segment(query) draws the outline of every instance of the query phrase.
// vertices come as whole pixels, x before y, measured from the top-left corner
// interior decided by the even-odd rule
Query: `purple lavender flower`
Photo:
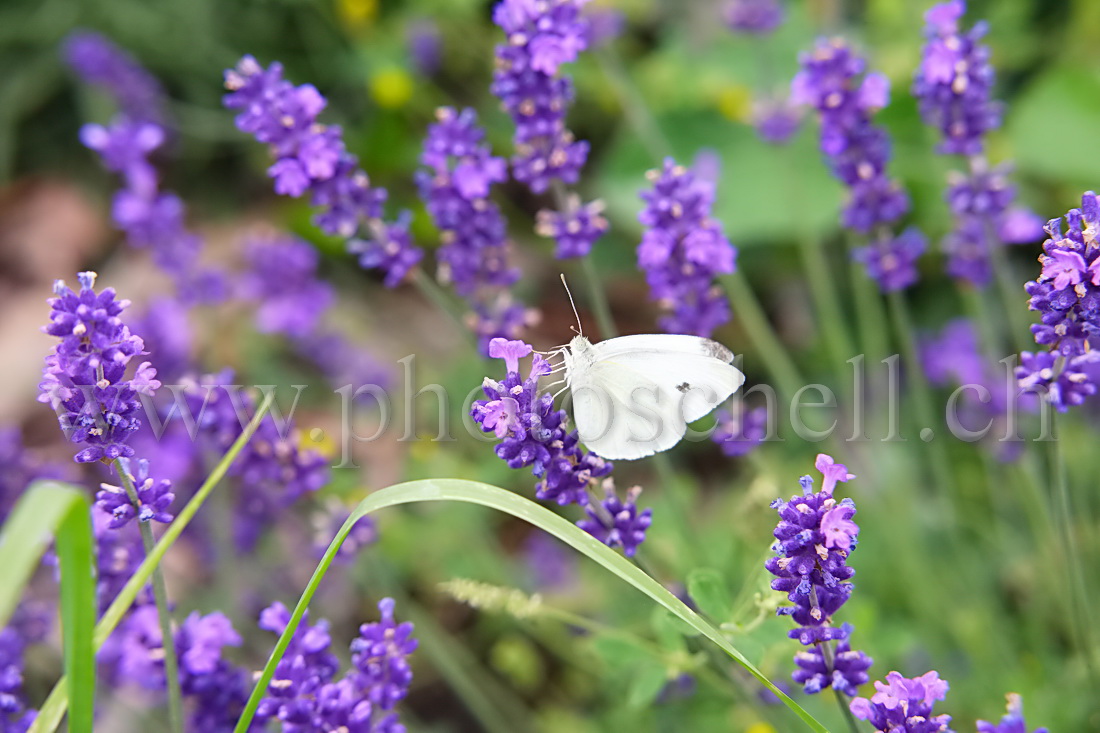
[[[1100,332],[1100,245],[1096,242],[1100,228],[1100,199],[1090,190],[1083,195],[1081,209],[1070,209],[1065,218],[1069,230],[1063,234],[1061,218],[1053,219],[1045,226],[1049,237],[1043,244],[1044,254],[1039,257],[1042,268],[1039,278],[1024,286],[1030,297],[1029,308],[1041,314],[1040,323],[1031,326],[1036,343],[1048,347],[1048,352],[1023,353],[1017,373],[1022,389],[1043,391],[1051,402],[1061,410],[1080,403],[1096,391],[1096,384],[1089,379],[1087,365],[1098,359],[1090,341]]]
[[[0,427],[0,527],[4,524],[11,510],[27,487],[35,480],[63,478],[66,473],[62,467],[49,464],[39,460],[25,447],[19,430],[14,427]]]
[[[648,508],[639,513],[636,502],[642,490],[638,485],[627,491],[625,502],[618,496],[611,479],[606,479],[603,483],[604,497],[597,505],[591,497],[585,507],[587,518],[578,522],[576,525],[610,547],[621,547],[626,557],[632,557],[645,539],[647,530],[652,522],[652,510]]]
[[[214,733],[229,733],[234,730],[236,722],[246,704],[251,686],[247,670],[231,663],[222,657],[226,646],[238,646],[243,642],[224,613],[216,612],[203,616],[193,611],[176,632],[176,650],[179,661],[181,694],[192,703],[189,717],[192,730]]]
[[[750,453],[766,439],[769,426],[769,417],[767,408],[761,407],[745,410],[743,405],[739,405],[737,411],[721,410],[717,413],[717,424],[711,439],[720,446],[724,454],[730,457],[742,457]]]
[[[1002,106],[991,99],[991,90],[996,74],[989,61],[989,49],[980,42],[989,28],[985,22],[976,23],[968,32],[961,32],[959,22],[966,9],[964,0],[952,0],[932,7],[925,13],[927,41],[923,51],[923,58],[914,78],[913,93],[920,103],[920,113],[926,123],[939,129],[944,137],[939,152],[962,155],[976,155],[983,151],[985,133],[1000,126]]]
[[[179,299],[168,297],[157,297],[148,302],[144,310],[133,318],[133,331],[142,334],[142,339],[149,352],[149,358],[162,382],[169,383],[177,381],[185,374],[193,370],[193,335],[187,308]]]
[[[133,456],[133,449],[126,444],[127,437],[141,425],[139,394],[152,395],[161,384],[155,379],[156,372],[148,362],[140,364],[130,378],[126,378],[127,366],[133,357],[145,354],[142,340],[130,332],[119,317],[130,301],[116,299],[115,290],[108,288],[97,294],[94,290],[95,272],[79,273],[81,289],[77,294],[58,280],[54,285],[55,298],[50,299],[50,324],[42,330],[60,339],[52,354],[48,355],[37,401],[49,404],[57,412],[61,426],[71,441],[86,446],[75,455],[75,460],[82,463]]]
[[[348,238],[359,232],[368,239],[349,242],[349,250],[359,255],[361,267],[382,269],[387,287],[395,287],[422,258],[422,251],[413,245],[408,232],[408,214],[402,213],[392,224],[382,221],[382,207],[387,195],[384,189],[371,186],[368,177],[358,166],[357,159],[345,149],[340,128],[319,123],[318,117],[327,102],[313,85],[295,86],[282,78],[282,65],[276,62],[265,69],[251,56],[244,56],[236,67],[225,72],[225,85],[229,92],[222,101],[227,108],[240,110],[236,120],[237,127],[269,146],[276,162],[267,170],[278,193],[298,197],[308,193],[313,204],[321,208],[314,222],[327,234]]]
[[[584,11],[584,16],[587,21],[587,27],[585,42],[587,49],[596,49],[623,35],[627,23],[625,15],[621,9],[606,7],[595,7],[589,6]]]
[[[761,100],[753,104],[751,117],[752,123],[760,138],[766,142],[776,145],[781,145],[786,143],[797,133],[802,121],[801,111],[786,99],[775,98]]]
[[[871,123],[872,114],[889,102],[889,81],[878,72],[867,72],[865,59],[859,56],[842,39],[820,40],[813,51],[800,57],[801,69],[791,83],[791,103],[815,107],[821,124],[820,144],[834,174],[849,190],[849,197],[840,217],[844,226],[861,234],[877,233],[872,244],[854,254],[884,291],[902,289],[916,280],[914,261],[924,250],[924,238],[915,230],[908,230],[895,238],[886,233],[886,227],[900,219],[909,209],[910,203],[905,191],[887,175],[886,168],[891,155],[889,138],[884,131]]]
[[[136,62],[133,57],[97,33],[81,30],[73,33],[66,38],[63,48],[63,54],[68,65],[87,83],[101,87],[112,96],[122,112],[130,119],[163,125],[166,118],[164,110],[164,93],[158,81]]]
[[[785,15],[783,5],[777,0],[731,0],[726,4],[724,15],[726,23],[734,32],[757,35],[765,35],[771,33],[782,24]]]
[[[558,179],[570,184],[576,182],[589,152],[588,142],[576,141],[565,125],[564,117],[573,96],[573,87],[570,78],[558,74],[560,65],[574,61],[588,44],[588,21],[579,13],[584,0],[551,0],[542,4],[524,0],[503,0],[494,8],[493,21],[506,33],[507,43],[496,48],[496,68],[491,92],[499,98],[516,125],[515,139],[516,153],[512,160],[514,177],[536,193],[544,192],[552,180]]]
[[[884,293],[901,290],[915,283],[918,277],[916,262],[928,246],[923,234],[915,228],[910,227],[896,237],[888,235],[878,238],[870,244],[853,251],[852,257],[866,267],[869,276],[877,282]]]
[[[800,478],[803,493],[785,502],[778,499],[771,505],[778,510],[780,521],[774,532],[776,541],[771,548],[777,555],[766,562],[765,568],[776,577],[771,588],[786,592],[794,605],[778,608],[779,615],[790,615],[799,627],[791,630],[789,636],[814,649],[796,654],[794,680],[803,684],[806,693],[815,693],[831,686],[845,694],[853,695],[857,687],[868,680],[866,672],[873,662],[864,653],[851,650],[847,643],[853,629],[849,624],[838,627],[832,625],[832,616],[850,597],[854,570],[847,565],[847,559],[856,545],[859,528],[852,520],[856,508],[850,497],[837,502],[833,495],[836,484],[855,478],[844,464],[838,464],[827,454],[819,454],[814,465],[823,475],[822,490],[813,493],[813,479],[807,475]],[[825,661],[832,657],[832,667]]]
[[[869,699],[858,697],[851,701],[850,708],[856,718],[869,721],[877,731],[893,733],[952,733],[948,727],[952,718],[948,715],[931,715],[935,701],[945,699],[948,688],[947,682],[940,679],[937,672],[931,671],[919,677],[911,679],[904,678],[900,673],[893,671],[886,676],[887,683],[875,682],[876,693]]]
[[[106,168],[121,176],[124,187],[116,193],[112,206],[112,215],[118,227],[123,230],[132,246],[151,250],[154,263],[172,278],[180,297],[189,302],[220,302],[225,296],[224,274],[215,269],[202,267],[198,262],[202,240],[186,229],[184,203],[173,193],[160,191],[156,170],[148,158],[165,142],[164,129],[153,123],[120,117],[108,127],[90,123],[81,129],[81,139],[85,146],[99,154]]]
[[[332,541],[351,514],[350,510],[339,501],[329,503],[321,513],[315,515],[313,524],[315,529],[314,540],[314,555],[319,559],[323,556]],[[350,562],[355,558],[360,550],[375,543],[378,537],[377,527],[372,517],[364,515],[358,519],[333,559],[338,562]]]
[[[523,545],[523,558],[535,588],[542,590],[564,589],[576,583],[576,559],[573,553],[561,542],[545,532],[535,530],[527,538]]]
[[[1022,699],[1020,695],[1010,692],[1007,696],[1007,713],[1002,718],[999,725],[982,720],[977,721],[977,733],[1028,733],[1022,709]],[[1047,727],[1036,728],[1032,733],[1048,733]]]
[[[36,711],[28,709],[23,690],[23,663],[24,652],[27,642],[23,635],[13,626],[0,629],[0,730],[4,733],[24,733],[30,726],[36,716]]]
[[[541,236],[553,238],[556,243],[555,258],[562,259],[584,257],[589,253],[593,245],[609,228],[608,221],[603,217],[604,203],[599,199],[583,204],[575,193],[567,196],[563,211],[545,210],[539,211],[536,232]]]
[[[318,730],[345,730],[351,733],[405,733],[393,708],[407,693],[413,675],[407,659],[419,643],[411,637],[413,629],[411,622],[397,624],[393,616],[394,602],[387,597],[378,604],[383,618],[378,622],[365,624],[360,627],[360,636],[351,642],[352,664],[341,680],[332,682],[339,665],[335,657],[328,651],[331,641],[324,620],[311,627],[304,617],[283,658],[277,666],[275,676],[257,712],[257,721],[281,720],[284,733],[311,733]],[[277,602],[262,613],[261,628],[281,634],[289,621],[290,612]]]
[[[116,528],[110,527],[115,517],[97,505],[92,508],[92,522],[97,556],[96,591],[98,607],[100,614],[108,608],[145,558],[145,552],[137,526],[130,524]],[[151,586],[146,586],[135,603],[139,605],[153,602]]]
[[[519,278],[519,270],[509,263],[510,244],[505,221],[498,207],[489,197],[493,185],[507,179],[505,160],[492,155],[474,111],[468,107],[457,113],[453,108],[443,107],[436,110],[437,122],[429,127],[421,158],[423,166],[416,178],[420,193],[433,220],[442,233],[442,246],[438,249],[439,280],[453,284],[456,291],[471,307],[483,348],[495,337],[514,338],[524,324],[526,309],[511,300],[510,288]]]
[[[552,396],[539,390],[538,379],[551,371],[548,362],[536,353],[527,379],[522,379],[519,373],[519,359],[531,353],[533,347],[521,341],[510,341],[498,338],[490,341],[489,356],[505,359],[507,374],[502,383],[486,377],[482,386],[487,399],[475,401],[470,414],[485,432],[493,432],[500,440],[495,453],[513,469],[530,466],[533,474],[538,480],[535,497],[563,505],[571,503],[587,504],[589,484],[610,474],[612,464],[580,447],[577,432],[567,430],[568,419],[564,410],[554,410]]]
[[[308,359],[322,372],[334,388],[339,389],[352,385],[353,391],[368,385],[387,386],[391,381],[391,374],[376,358],[371,351],[354,343],[341,333],[333,331],[320,331],[293,339],[292,343],[299,354]],[[359,397],[364,400],[373,399],[367,392]]]
[[[646,228],[637,250],[639,267],[646,273],[651,299],[659,301],[668,312],[659,322],[666,332],[692,334],[709,337],[716,328],[730,320],[729,304],[714,282],[715,276],[734,272],[737,252],[722,233],[720,224],[710,217],[715,194],[714,187],[668,157],[661,171],[650,171],[647,175],[654,187],[639,194],[646,204],[638,218]]]
[[[167,511],[174,499],[171,482],[163,479],[155,480],[149,476],[149,462],[144,459],[137,461],[138,467],[137,474],[131,473],[130,460],[126,458],[119,458],[120,469],[127,474],[127,479],[133,486],[136,492],[138,505],[134,506],[123,487],[102,483],[101,488],[96,495],[96,504],[104,511],[110,514],[112,518],[108,526],[112,529],[116,529],[127,524],[136,517],[143,522],[153,520],[163,523],[170,523],[174,516]]]
[[[331,286],[317,277],[318,254],[316,249],[306,242],[295,238],[286,238],[255,240],[248,243],[245,249],[247,269],[240,282],[240,296],[258,304],[256,318],[259,331],[266,333],[281,333],[291,336],[304,336],[314,331],[321,316],[333,303],[335,296]]]
[[[409,23],[405,35],[410,56],[417,70],[425,76],[432,76],[439,70],[442,47],[442,36],[439,26],[429,18],[419,18]]]

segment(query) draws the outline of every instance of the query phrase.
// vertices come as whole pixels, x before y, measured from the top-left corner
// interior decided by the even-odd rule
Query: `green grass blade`
[[[425,501],[459,501],[486,506],[519,518],[555,536],[637,589],[705,636],[741,665],[779,698],[815,732],[829,733],[824,726],[780,690],[750,662],[714,627],[694,612],[659,583],[621,556],[565,519],[523,497],[497,487],[472,481],[455,479],[431,479],[404,483],[375,492],[359,503],[330,545],[317,567],[294,610],[287,628],[279,639],[255,687],[236,727],[236,733],[243,733],[248,730],[259,703],[273,676],[274,672],[313,596],[336,554],[355,523],[362,517],[385,507]]]
[[[213,490],[225,475],[230,466],[255,432],[260,422],[270,407],[274,395],[268,395],[258,408],[252,420],[212,471],[197,492],[167,528],[156,545],[117,596],[95,627],[91,642],[94,651],[98,651],[129,609],[140,590],[147,584],[155,569],[189,523]],[[64,676],[55,686],[40,709],[28,733],[51,733],[56,730],[70,703],[70,690]]]
[[[56,550],[60,567],[60,600],[66,691],[72,703],[69,726],[74,733],[92,733],[96,679],[93,640],[95,614],[95,562],[89,502],[81,488],[53,482],[35,482],[23,494],[0,533],[0,628],[7,624],[25,587],[52,538],[56,538]]]

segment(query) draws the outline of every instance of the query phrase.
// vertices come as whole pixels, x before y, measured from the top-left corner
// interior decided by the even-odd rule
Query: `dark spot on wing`
[[[675,388],[682,393],[686,393],[691,387],[689,383],[683,382]]]
[[[733,353],[727,348],[721,344],[713,340],[705,339],[702,344],[704,355],[719,359],[725,363],[729,363],[733,361]]]

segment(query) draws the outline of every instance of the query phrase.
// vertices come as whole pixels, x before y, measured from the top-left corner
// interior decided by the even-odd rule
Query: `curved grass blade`
[[[273,397],[273,392],[263,400],[252,419],[231,447],[214,468],[197,492],[167,528],[157,543],[94,627],[94,633],[90,635],[93,652],[98,651],[129,609],[140,590],[149,582],[154,570],[226,473],[233,462],[255,432],[270,407]],[[70,703],[70,692],[66,677],[62,677],[55,686],[40,709],[28,733],[51,733],[56,730]],[[89,618],[94,618],[94,612],[89,614]]]
[[[21,497],[0,532],[0,629],[7,624],[26,585],[53,537],[60,567],[60,602],[65,678],[69,681],[65,689],[72,702],[69,726],[74,733],[92,733],[96,681],[93,639],[95,614],[95,563],[89,502],[81,488],[55,482],[41,481],[31,485]]]
[[[719,630],[695,613],[659,583],[621,556],[565,519],[521,496],[494,486],[461,479],[430,479],[403,483],[375,492],[359,503],[336,535],[307,585],[252,692],[247,705],[235,728],[236,733],[245,733],[249,728],[259,703],[273,676],[275,667],[283,656],[313,596],[336,554],[355,523],[364,516],[385,507],[425,501],[459,501],[486,506],[519,518],[555,536],[637,589],[705,636],[741,665],[799,716],[808,727],[818,733],[829,733],[825,727],[779,689],[726,639]]]

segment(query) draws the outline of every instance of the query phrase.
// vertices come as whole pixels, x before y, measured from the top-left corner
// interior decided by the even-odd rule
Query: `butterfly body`
[[[594,344],[582,335],[575,336],[563,353],[567,382],[572,396],[574,420],[581,440],[596,454],[608,459],[633,460],[669,449],[684,437],[687,424],[706,415],[739,388],[744,380],[743,374],[732,365],[733,354],[718,342],[695,336],[668,334],[648,334],[613,338]]]

